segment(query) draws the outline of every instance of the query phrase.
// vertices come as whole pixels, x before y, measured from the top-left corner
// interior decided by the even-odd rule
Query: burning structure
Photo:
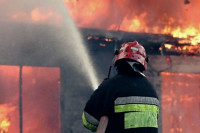
[[[86,132],[82,126],[81,121],[81,115],[84,104],[94,89],[90,83],[89,78],[84,76],[90,73],[81,67],[86,63],[81,61],[83,53],[76,53],[77,49],[77,44],[81,45],[82,41],[73,42],[79,38],[72,28],[66,28],[72,25],[65,21],[65,17],[63,7],[58,9],[53,0],[46,3],[42,3],[38,1],[29,3],[25,2],[28,7],[19,9],[11,4],[13,2],[1,0],[0,5],[5,8],[1,8],[0,33],[0,80],[1,84],[0,95],[0,133],[47,133]],[[200,48],[200,39],[199,20],[198,16],[200,2],[196,0],[187,1],[161,0],[149,1],[127,0],[122,3],[118,0],[105,0],[101,1],[97,0],[64,0],[75,22],[79,28],[81,35],[93,63],[99,79],[103,80],[107,74],[109,66],[112,62],[114,50],[118,48],[121,43],[136,40],[143,44],[149,56],[150,60],[149,66],[146,75],[155,87],[161,100],[160,133],[198,133],[200,120],[197,116],[200,110],[199,107],[200,96],[199,98],[200,62],[199,56]],[[111,75],[115,74],[114,70]]]

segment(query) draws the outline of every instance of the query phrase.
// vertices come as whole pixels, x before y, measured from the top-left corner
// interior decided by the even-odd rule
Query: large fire
[[[171,35],[176,38],[181,38],[181,43],[188,43],[192,45],[200,45],[200,17],[199,19],[200,11],[200,0],[156,0],[152,1],[148,0],[87,0],[63,0],[71,15],[78,27],[103,29],[119,31],[117,30],[132,32],[154,33],[159,34],[167,34]],[[10,11],[11,10],[2,9],[5,13],[0,16],[5,19],[9,19],[15,22],[26,22],[48,24],[60,26],[64,18],[60,12],[54,9],[54,6],[49,3],[45,5],[35,4],[28,8],[17,9]],[[3,0],[0,4],[10,7],[10,3]]]
[[[115,30],[119,30],[131,32],[159,33],[160,34],[170,34],[174,37],[179,38],[183,38],[182,42],[186,42],[197,46],[200,42],[200,24],[199,14],[200,0],[192,0],[191,2],[188,0],[177,0],[179,1],[171,0],[156,0],[152,1],[146,0],[123,0],[125,1],[117,0],[100,0],[102,1],[96,0],[64,0],[66,5],[75,21],[79,27],[97,28],[102,29]]]
[[[156,0],[152,1],[148,0],[87,0],[63,0],[71,15],[76,23],[78,27],[103,29],[119,31],[117,30],[132,32],[154,33],[159,34],[167,34],[171,35],[176,38],[181,38],[181,43],[188,43],[192,45],[200,45],[200,7],[200,0]],[[1,5],[9,8],[4,8],[0,9],[1,13],[2,12],[0,21],[7,19],[11,21],[17,22],[21,22],[49,24],[59,26],[61,25],[64,18],[59,10],[55,10],[54,5],[51,5],[51,2],[44,4],[37,3],[39,4],[34,3],[29,7],[24,6],[18,9],[14,5],[12,8],[10,3],[4,0],[0,0]]]
[[[19,133],[21,128],[26,133],[60,133],[60,108],[59,104],[60,96],[60,90],[59,92],[60,85],[59,80],[60,76],[60,72],[59,68],[53,67],[34,67],[22,66],[22,93],[23,94],[19,94],[19,66],[14,66],[0,65],[0,81],[1,85],[0,90],[0,133]],[[19,96],[22,95],[22,106],[19,105]],[[20,116],[19,110],[22,109],[22,113]],[[22,128],[20,126],[20,121],[22,121]]]

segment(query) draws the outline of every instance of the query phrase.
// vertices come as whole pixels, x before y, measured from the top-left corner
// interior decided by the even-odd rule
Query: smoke
[[[75,25],[62,1],[49,0],[43,1],[35,0],[37,1],[15,0],[0,0],[0,7],[1,5],[0,12],[1,17],[0,20],[0,43],[2,46],[0,49],[2,52],[1,60],[8,65],[8,60],[10,60],[9,64],[18,64],[39,65],[48,66],[50,65],[54,66],[58,64],[66,64],[71,66],[82,75],[85,77],[84,81],[89,81],[89,84],[91,84],[92,88],[97,88],[98,82],[92,62],[88,54],[87,48],[84,46],[79,33]],[[64,59],[67,62],[60,62]],[[13,57],[10,59],[11,54]]]
[[[74,84],[89,84],[94,90],[98,84],[98,80],[90,58],[87,49],[84,45],[79,33],[75,25],[62,1],[48,0],[43,1],[37,0],[32,1],[22,0],[0,0],[0,42],[0,63],[8,65],[17,65],[19,68],[19,65],[32,66],[60,66],[63,68],[70,68],[69,70],[65,70],[68,75],[65,77],[70,77],[70,73],[75,79],[65,79],[69,82],[74,82]],[[6,98],[16,98],[18,103],[18,95],[14,96],[9,95],[3,95],[9,91],[13,92],[12,88],[8,90],[0,89],[0,103],[7,103]],[[42,103],[38,102],[38,107],[33,107],[26,101],[25,100],[24,107],[31,106],[31,107],[25,108],[29,110],[32,107],[32,109],[42,107],[47,108]],[[43,88],[38,88],[43,85],[42,83],[37,88],[41,89],[41,95],[48,96],[43,99],[51,97],[51,93],[45,92]],[[4,82],[6,79],[6,85],[10,81],[6,78],[0,77],[0,82]],[[34,97],[27,97],[33,100],[35,104],[39,98],[34,99]],[[33,91],[29,95],[35,94],[37,90],[31,89]],[[52,87],[51,89],[54,89],[51,83],[47,82],[45,83]],[[25,118],[29,123],[28,119],[34,116],[30,116]],[[48,122],[51,122],[53,118],[49,118]],[[16,86],[18,87],[19,82],[15,82]],[[24,92],[23,95],[27,95],[28,92]],[[19,75],[18,71],[14,74]],[[18,123],[12,125],[18,126]],[[75,74],[74,73],[78,74],[75,76],[71,74]],[[43,74],[43,76],[47,76],[47,74]],[[11,81],[10,85],[14,85]],[[16,92],[19,88],[15,88]],[[15,81],[19,78],[14,78]],[[8,71],[10,69],[5,69]],[[42,76],[41,80],[44,78]],[[28,87],[29,89],[32,87]]]
[[[192,0],[189,4],[185,4],[183,0],[152,0],[154,1],[146,0],[104,0],[100,1],[96,0],[82,0],[74,2],[66,1],[66,4],[69,8],[71,13],[77,24],[81,27],[87,27],[105,29],[112,29],[116,30],[120,27],[121,30],[127,30],[143,32],[161,32],[166,26],[174,28],[179,26],[183,28],[190,26],[195,26],[193,27],[199,28],[200,17],[198,17],[200,14],[199,10],[200,2],[197,0]]]

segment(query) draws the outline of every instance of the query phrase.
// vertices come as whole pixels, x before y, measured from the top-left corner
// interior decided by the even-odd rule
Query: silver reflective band
[[[99,122],[97,119],[96,119],[91,115],[84,111],[84,114],[87,121],[92,124],[96,126],[98,126]]]
[[[115,100],[115,105],[131,104],[141,103],[142,104],[150,104],[159,106],[159,100],[157,98],[151,97],[146,97],[134,96],[131,96],[127,97],[120,97]]]

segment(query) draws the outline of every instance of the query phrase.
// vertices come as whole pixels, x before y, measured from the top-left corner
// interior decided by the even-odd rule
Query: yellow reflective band
[[[83,112],[82,117],[83,125],[87,128],[92,131],[96,131],[97,130],[97,126],[94,125],[88,122],[85,117],[85,114]]]
[[[118,113],[123,112],[138,111],[143,111],[154,112],[158,114],[159,112],[159,107],[155,105],[140,104],[127,104],[125,105],[115,105],[115,112]]]
[[[90,123],[94,125],[98,125],[99,123],[99,121],[91,115],[85,111],[83,112],[86,120]]]
[[[153,112],[131,112],[129,113],[125,113],[124,122],[125,126],[124,124],[125,128],[124,126],[125,129],[136,128],[147,127],[151,127],[158,128],[157,117],[157,113]]]

